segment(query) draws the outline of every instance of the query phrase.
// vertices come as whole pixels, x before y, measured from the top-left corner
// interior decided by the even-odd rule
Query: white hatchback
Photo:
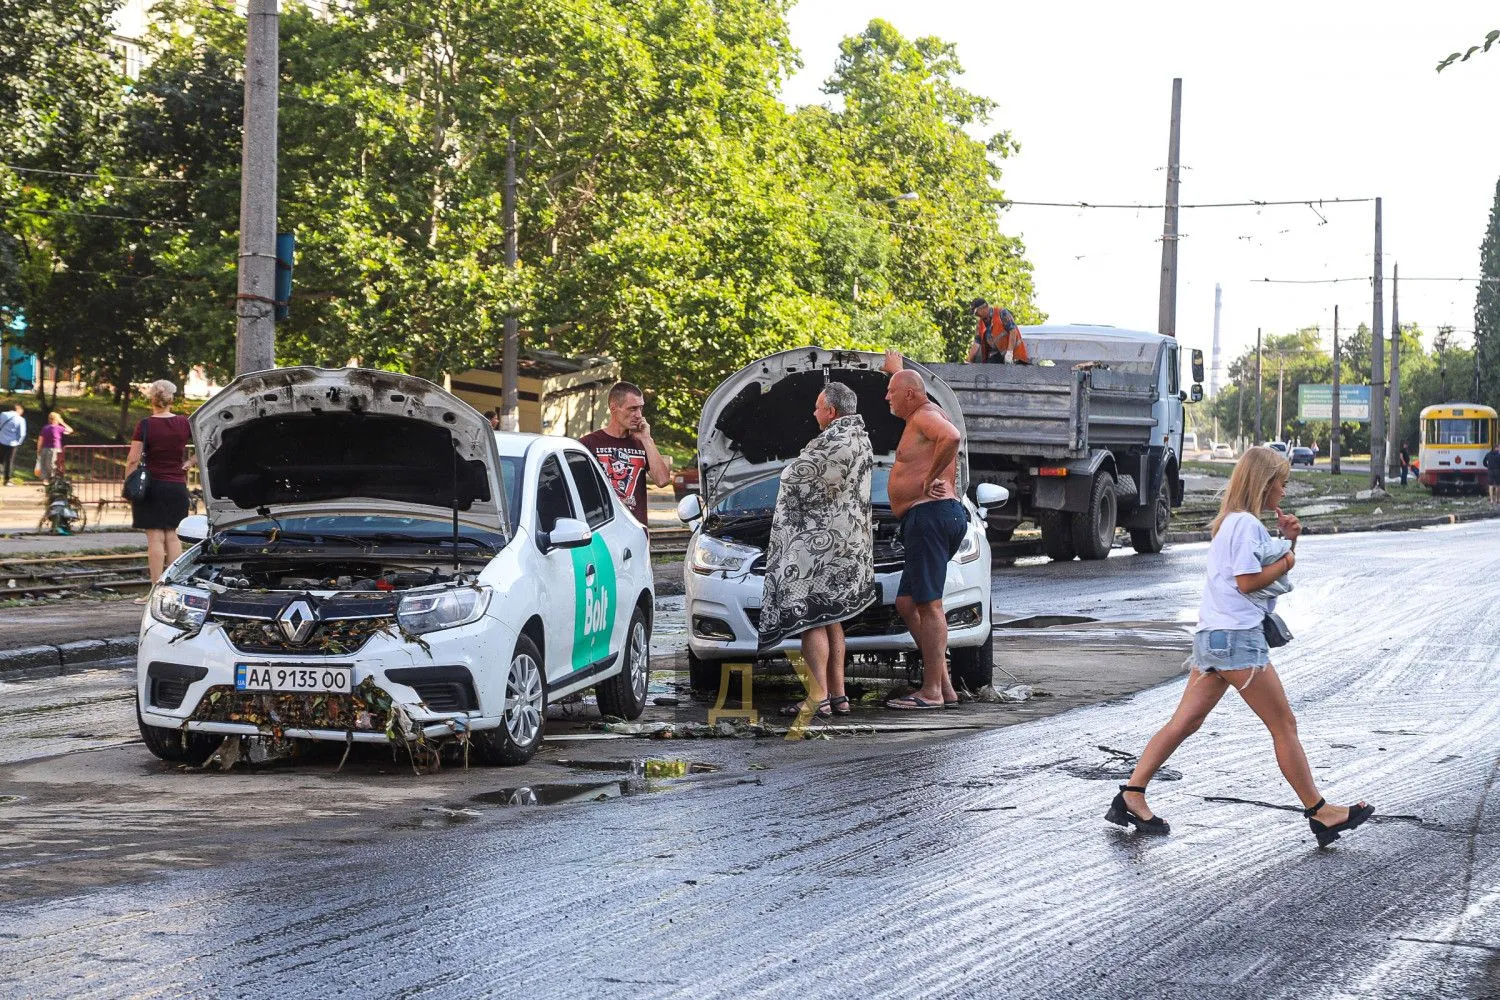
[[[886,486],[904,423],[892,414],[884,398],[889,377],[880,370],[883,355],[809,347],[781,353],[751,364],[719,385],[704,405],[698,432],[700,495],[684,497],[678,515],[694,527],[684,571],[690,672],[694,688],[717,687],[723,661],[757,660],[758,622],[764,587],[765,556],[782,467],[819,431],[812,414],[815,398],[830,379],[853,387],[876,456],[871,490],[875,524],[875,569],[882,600],[844,625],[849,656],[889,662],[910,659],[918,647],[893,605],[904,561],[898,533],[899,521],[891,512]],[[962,501],[970,520],[967,537],[947,568],[943,601],[948,620],[951,667],[955,681],[974,689],[991,682],[993,663],[991,612],[991,554],[980,507],[966,497]],[[942,380],[908,359],[907,366],[923,372],[930,394],[963,434],[965,424],[955,396]],[[1003,504],[1009,496],[1003,487],[981,483],[978,496],[986,506]],[[966,440],[959,452],[959,487],[962,492],[967,482]],[[798,649],[798,639],[792,638],[780,645],[778,653]]]
[[[512,764],[528,760],[542,742],[547,701],[594,686],[603,713],[635,719],[645,704],[654,596],[646,533],[608,486],[595,459],[571,438],[493,433],[482,414],[425,380],[383,371],[288,368],[240,376],[192,417],[208,516],[185,521],[178,533],[201,536],[154,587],[140,633],[136,710],[147,749],[164,760],[202,762],[228,737],[435,745],[445,739],[465,739],[480,762]]]

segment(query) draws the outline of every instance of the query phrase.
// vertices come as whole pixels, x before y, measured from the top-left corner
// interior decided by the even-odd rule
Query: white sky
[[[972,2],[968,0],[800,0],[789,21],[805,67],[782,91],[790,105],[826,101],[819,88],[832,71],[840,40],[880,16],[910,38],[930,34],[958,43],[963,85],[1000,104],[986,133],[1009,128],[1023,150],[1004,165],[1003,191],[1013,199],[1161,204],[1163,200],[1172,77],[1183,77],[1181,202],[1382,196],[1388,331],[1392,264],[1401,265],[1400,319],[1420,323],[1428,339],[1440,323],[1471,331],[1475,284],[1404,281],[1414,276],[1473,277],[1500,169],[1500,131],[1490,118],[1500,84],[1500,47],[1436,74],[1438,59],[1474,43],[1500,24],[1500,7],[1475,0],[1266,3]],[[1370,284],[1265,285],[1261,278],[1369,277],[1373,268],[1373,204],[1323,207],[1326,225],[1307,207],[1182,210],[1177,330],[1187,346],[1211,348],[1215,282],[1223,286],[1221,334],[1225,363],[1254,341],[1256,327],[1280,333],[1317,322],[1330,343],[1333,306],[1339,304],[1341,331],[1372,320]],[[1014,207],[1001,217],[1004,231],[1022,236],[1035,271],[1038,303],[1053,319],[1156,330],[1163,211]]]

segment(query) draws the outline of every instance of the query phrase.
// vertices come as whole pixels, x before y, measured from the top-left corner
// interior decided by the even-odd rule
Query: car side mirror
[[[1191,367],[1194,382],[1199,383],[1204,382],[1204,355],[1202,349],[1193,349],[1191,353]]]
[[[986,482],[977,484],[975,493],[977,506],[985,509],[1005,505],[1010,500],[1010,493],[1007,488],[996,484]]]
[[[1202,401],[1204,397],[1202,384],[1194,384],[1191,388],[1189,399],[1192,403],[1197,403]]]
[[[688,494],[677,504],[677,517],[685,523],[690,523],[702,517],[703,513],[703,507],[700,495],[696,494]]]
[[[197,544],[203,541],[207,538],[209,531],[208,518],[204,515],[190,515],[178,523],[176,534],[179,540],[185,547]]]
[[[586,522],[572,518],[558,518],[550,532],[544,533],[544,548],[548,550],[560,548],[576,548],[592,543],[593,534]]]

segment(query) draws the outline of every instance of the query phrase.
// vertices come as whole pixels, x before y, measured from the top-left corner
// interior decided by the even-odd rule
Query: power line
[[[111,214],[82,212],[63,210],[13,207],[3,211],[19,213],[104,219],[147,223],[157,225],[182,227],[191,226],[191,222],[176,220],[168,220]]]
[[[1373,278],[1370,274],[1365,276],[1319,279],[1275,279],[1267,277],[1247,280],[1253,283],[1282,284],[1332,284],[1354,282],[1372,283]],[[1500,283],[1500,277],[1438,277],[1406,276],[1399,281],[1447,282],[1468,283]],[[1395,282],[1395,277],[1384,277],[1382,281]]]
[[[0,168],[5,168],[17,172],[78,178],[93,178],[111,181],[135,181],[157,183],[188,183],[185,179],[177,178],[113,175],[96,173],[24,167],[7,163],[0,162]]]
[[[1341,204],[1373,203],[1375,198],[1315,198],[1291,200],[1254,200],[1235,202],[1197,203],[1176,205],[1180,209],[1191,209],[1256,207],[1303,206],[1308,207]],[[1075,209],[1113,209],[1146,210],[1167,208],[1166,204],[1110,203],[1101,203],[1082,201],[1067,202],[1055,201],[1035,201],[1000,198],[991,202],[1005,207],[1017,206],[1036,207],[1057,207]]]

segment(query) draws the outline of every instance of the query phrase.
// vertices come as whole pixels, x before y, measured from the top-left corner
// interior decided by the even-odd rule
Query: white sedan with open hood
[[[854,389],[874,453],[872,484],[875,573],[882,601],[844,624],[848,654],[885,661],[912,660],[917,647],[894,605],[904,561],[897,518],[891,512],[886,485],[905,423],[892,414],[885,399],[889,377],[881,371],[882,354],[804,348],[777,354],[750,365],[723,382],[708,398],[699,423],[698,440],[701,496],[686,496],[679,507],[679,516],[695,525],[684,570],[690,668],[694,687],[717,687],[722,661],[756,659],[767,545],[783,467],[819,432],[812,408],[827,381],[839,381]],[[962,546],[947,567],[943,602],[948,621],[951,665],[955,680],[975,689],[990,682],[993,665],[990,600],[991,558],[983,513],[966,497],[962,499],[971,523]],[[908,360],[906,365],[923,373],[931,397],[961,431],[957,486],[962,494],[968,478],[963,416],[949,387],[921,366]],[[1003,504],[1008,494],[1002,487],[981,483],[979,499],[987,505]],[[781,644],[782,653],[799,648],[794,637]]]
[[[169,568],[152,593],[138,643],[137,705],[141,732],[150,751],[166,760],[202,762],[229,736],[435,746],[445,739],[468,740],[471,757],[496,764],[528,760],[541,742],[547,701],[596,685],[601,712],[637,718],[645,702],[653,596],[646,532],[625,510],[590,453],[570,438],[494,433],[483,415],[425,380],[376,370],[287,368],[241,376],[199,409],[192,418],[207,511],[204,537]]]

